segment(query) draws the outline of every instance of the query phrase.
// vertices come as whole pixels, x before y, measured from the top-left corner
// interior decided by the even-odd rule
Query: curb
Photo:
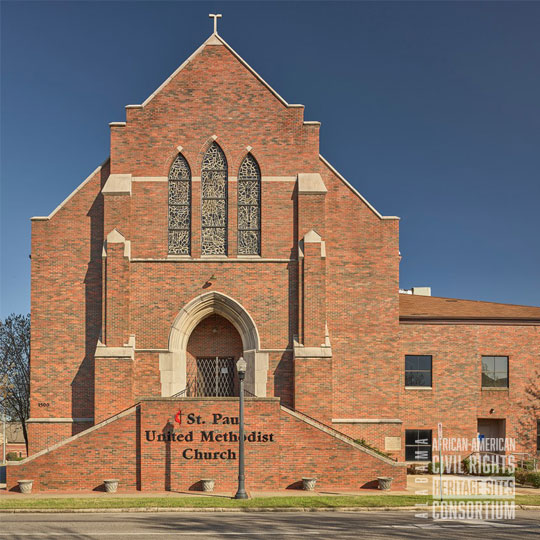
[[[63,509],[0,509],[0,514],[29,513],[163,513],[167,512],[172,513],[213,513],[217,512],[230,513],[252,513],[256,512],[260,513],[285,512],[289,513],[324,512],[372,512],[411,511],[424,512],[432,510],[432,506],[426,507],[405,506],[399,507],[390,507],[329,507],[314,508],[294,507],[270,508],[266,507],[234,508],[227,508],[211,507],[207,508],[189,507],[156,507],[114,508],[97,508]],[[516,505],[516,509],[525,510],[540,510],[540,506],[522,505]]]
[[[5,513],[114,513],[135,512],[139,513],[150,512],[160,513],[165,512],[172,512],[187,513],[192,512],[199,513],[213,513],[217,512],[232,513],[249,513],[258,512],[262,513],[283,512],[297,513],[314,512],[358,512],[381,511],[406,511],[421,510],[426,511],[425,506],[421,509],[413,507],[328,507],[315,508],[293,507],[271,508],[265,507],[229,508],[211,507],[207,508],[201,507],[143,507],[136,507],[134,508],[101,508],[65,509],[0,509],[0,514]]]

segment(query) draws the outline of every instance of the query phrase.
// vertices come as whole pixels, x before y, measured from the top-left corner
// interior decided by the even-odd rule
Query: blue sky
[[[523,304],[540,305],[539,205],[540,201],[540,2],[196,2],[15,2],[1,1],[1,237],[0,316],[30,310],[30,216],[48,214],[108,156],[109,122],[125,120],[124,105],[143,102],[211,33],[210,12],[221,12],[220,33],[258,73],[289,102],[306,104],[306,120],[321,120],[321,152],[383,215],[400,215],[401,287],[431,285],[433,295]]]

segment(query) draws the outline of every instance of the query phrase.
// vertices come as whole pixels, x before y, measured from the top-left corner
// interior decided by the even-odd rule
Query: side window
[[[508,356],[482,356],[482,388],[506,388],[509,386],[508,367]]]
[[[173,163],[170,170],[168,180],[168,252],[171,254],[184,255],[189,255],[191,246],[191,170],[185,158],[180,153]]]
[[[205,153],[202,164],[201,177],[201,236],[201,245],[202,255],[227,255],[227,222],[228,200],[228,171],[226,157],[218,144],[214,141]]]
[[[432,387],[432,355],[405,355],[405,386],[410,387]]]
[[[432,457],[432,430],[420,430],[415,429],[411,430],[406,430],[405,435],[406,451],[405,455],[406,461],[431,461]]]
[[[238,176],[238,253],[244,255],[260,255],[261,233],[261,176],[260,169],[256,160],[251,154],[248,154],[241,164]]]

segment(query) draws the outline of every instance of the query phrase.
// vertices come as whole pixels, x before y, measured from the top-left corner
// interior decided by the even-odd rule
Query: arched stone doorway
[[[258,331],[252,318],[245,308],[239,303],[223,293],[212,291],[201,295],[193,299],[181,309],[171,327],[169,338],[169,352],[159,354],[161,382],[161,394],[165,397],[177,395],[185,395],[187,391],[188,379],[187,367],[188,359],[188,346],[191,336],[200,323],[212,315],[218,315],[232,325],[241,339],[242,347],[242,354],[248,365],[246,375],[245,387],[248,392],[259,397],[265,397],[268,365],[268,353],[260,351],[260,343]]]
[[[190,335],[187,346],[186,363],[186,396],[199,397],[208,396],[225,397],[238,395],[238,379],[236,367],[236,363],[243,354],[243,347],[241,338],[235,327],[225,318],[216,314],[212,314],[200,322]]]

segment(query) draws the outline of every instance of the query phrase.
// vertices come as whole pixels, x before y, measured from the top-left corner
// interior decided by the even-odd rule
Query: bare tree
[[[525,389],[524,399],[518,402],[523,412],[519,420],[518,434],[521,439],[528,448],[534,448],[537,437],[536,426],[538,421],[540,421],[540,371],[535,370],[534,374],[530,377],[527,385]]]
[[[26,422],[29,416],[29,403],[30,381],[29,367],[30,351],[30,315],[25,316],[12,314],[3,321],[0,321],[0,406],[3,412],[13,421],[21,423],[28,453],[28,438]]]

